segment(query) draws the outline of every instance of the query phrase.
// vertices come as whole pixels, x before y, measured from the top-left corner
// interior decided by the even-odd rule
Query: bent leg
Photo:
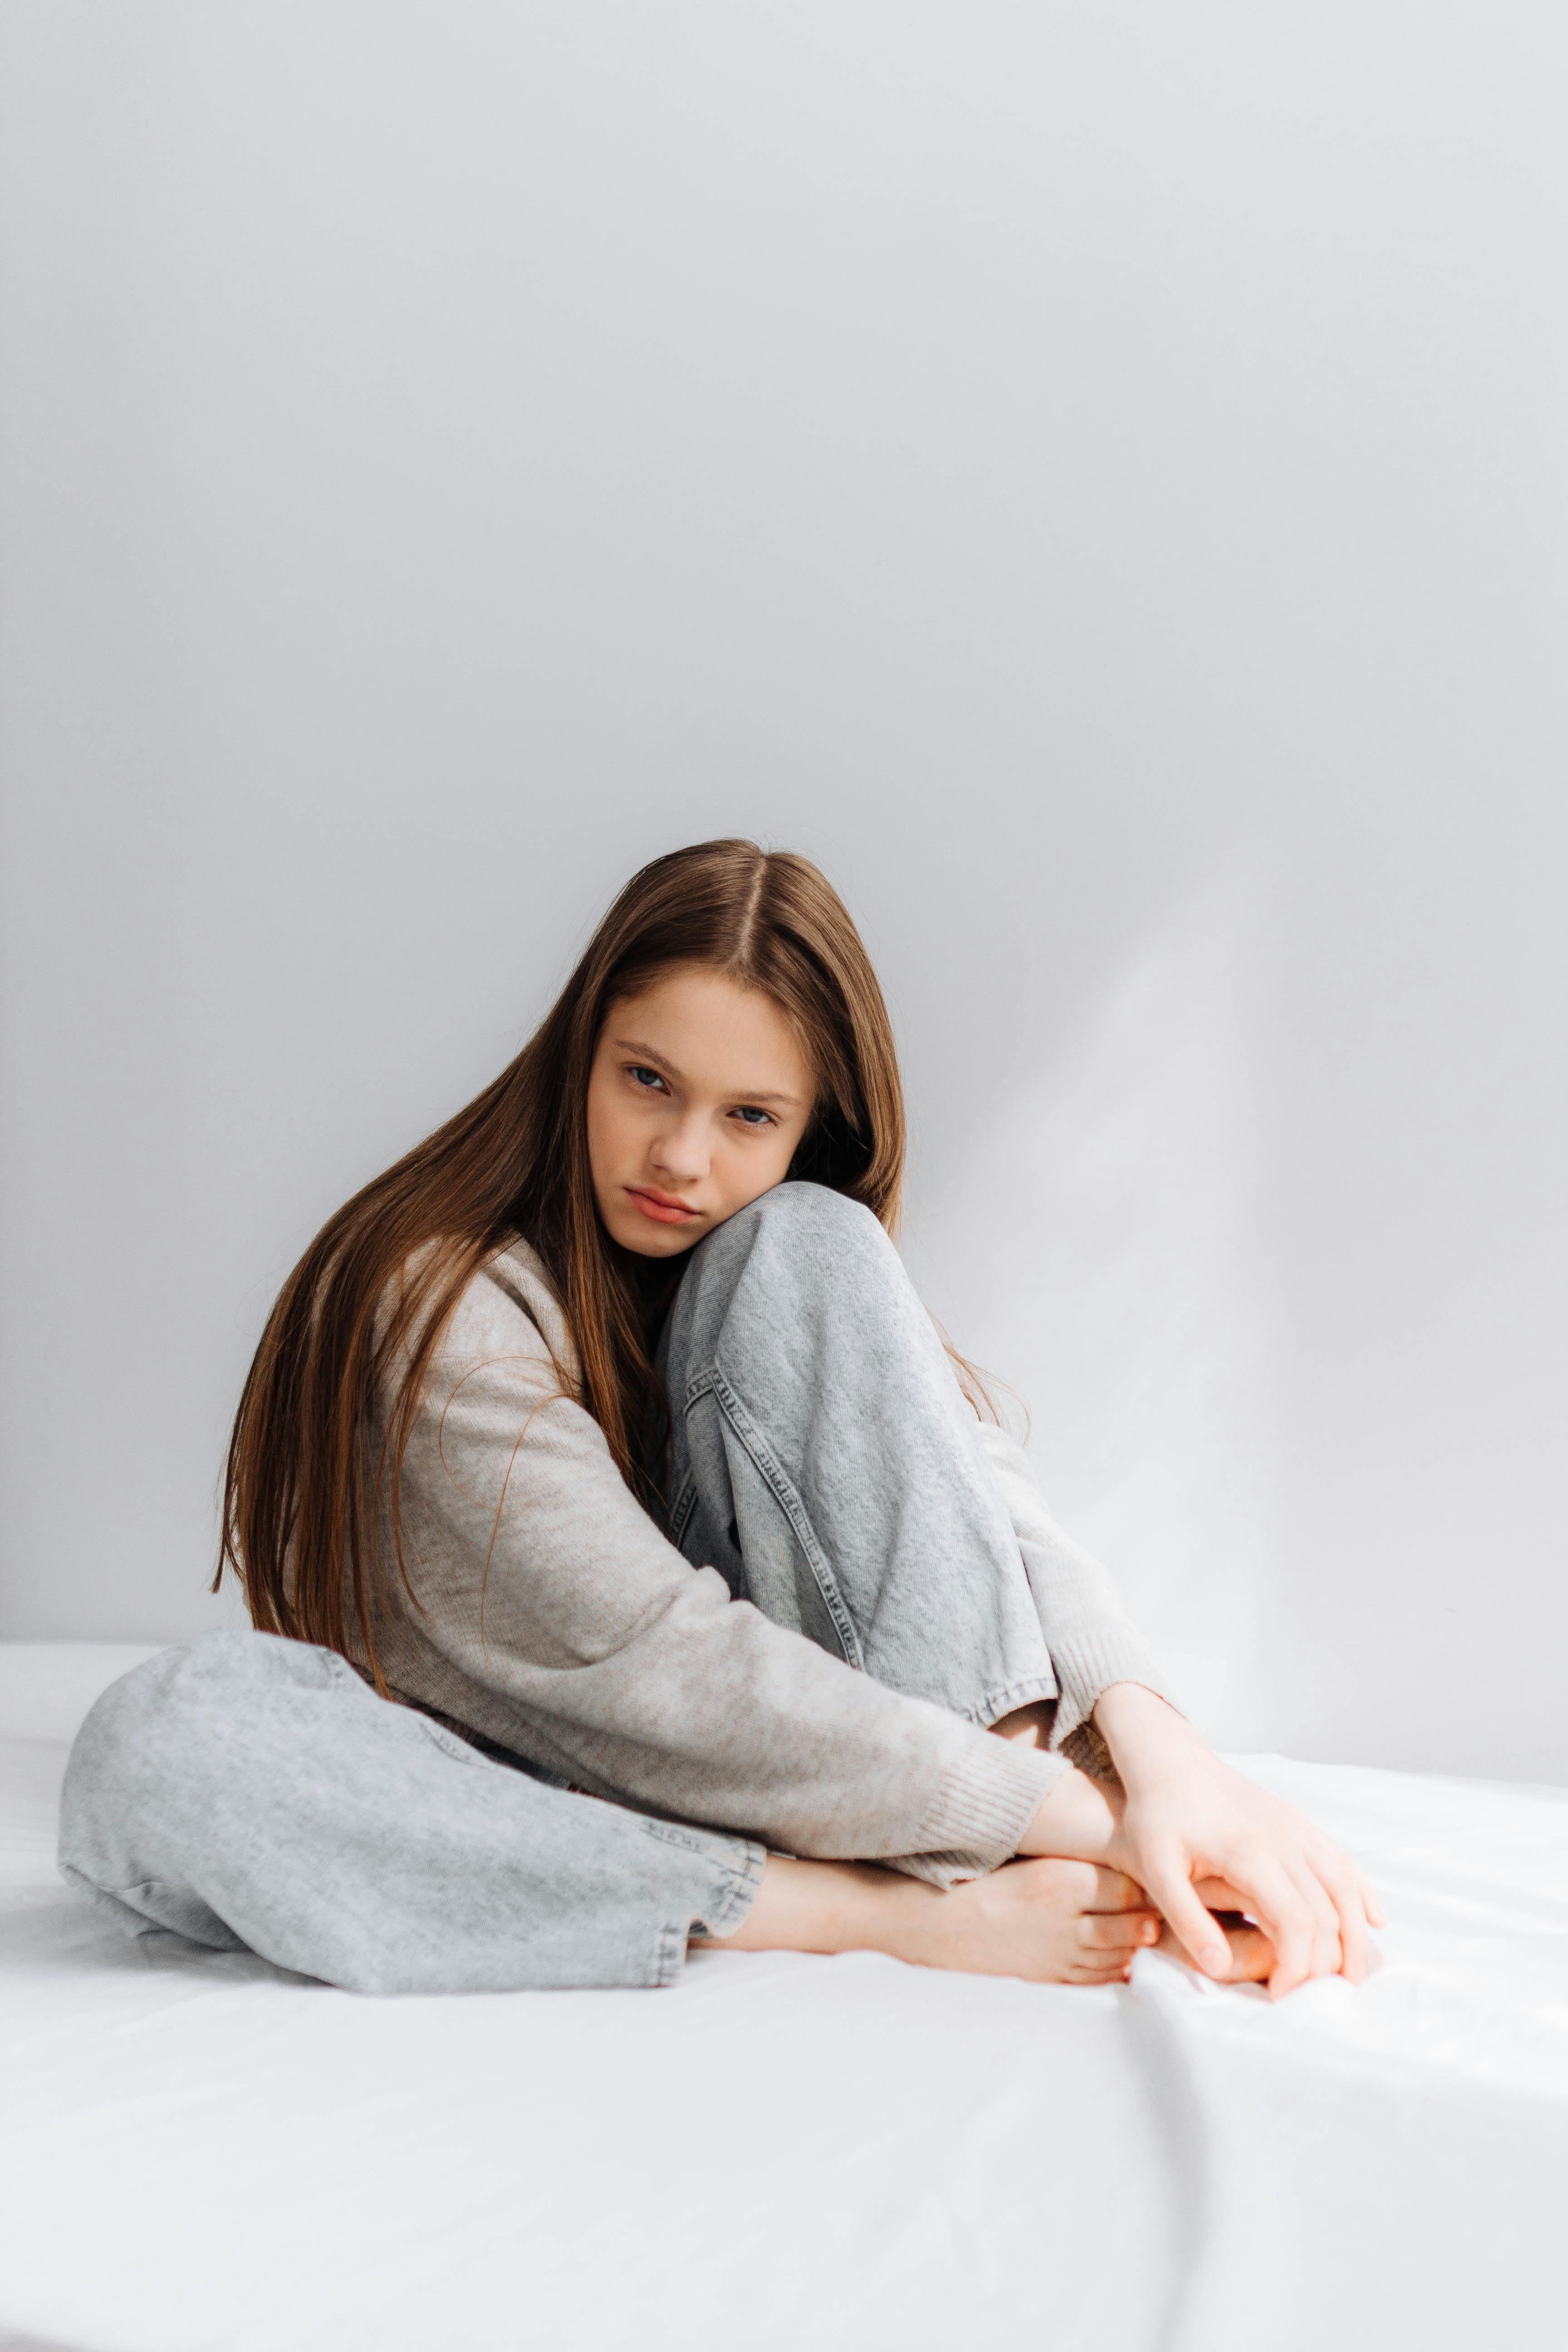
[[[158,1655],[117,1682],[92,1708],[74,1745],[65,1781],[59,1861],[63,1874],[134,1936],[163,1928],[216,1948],[250,1948],[275,1964],[356,1991],[400,1993],[666,1984],[679,1970],[693,1927],[721,1935],[743,1919],[762,1874],[763,1851],[738,1839],[650,1819],[546,1785],[490,1760],[416,1711],[380,1698],[332,1652],[258,1633],[233,1631]]]
[[[869,1212],[821,1187],[794,1181],[774,1189],[717,1229],[692,1253],[659,1351],[672,1416],[670,1532],[689,1560],[720,1568],[736,1594],[896,1689],[934,1701],[983,1725],[1056,1694],[1057,1685],[1016,1539],[950,1361],[890,1241]]]

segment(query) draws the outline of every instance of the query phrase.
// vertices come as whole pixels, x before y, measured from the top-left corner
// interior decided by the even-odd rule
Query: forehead
[[[697,966],[680,966],[664,973],[636,993],[612,1001],[605,1021],[605,1039],[653,1048],[686,1077],[727,1091],[772,1089],[808,1097],[814,1090],[809,1062],[791,1024],[773,999],[721,973]]]

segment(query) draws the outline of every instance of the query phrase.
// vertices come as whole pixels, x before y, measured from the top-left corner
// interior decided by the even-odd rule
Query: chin
[[[680,1229],[662,1228],[640,1218],[634,1225],[629,1220],[618,1219],[613,1223],[605,1221],[612,1239],[633,1254],[652,1258],[667,1258],[688,1252],[700,1237],[700,1233]]]

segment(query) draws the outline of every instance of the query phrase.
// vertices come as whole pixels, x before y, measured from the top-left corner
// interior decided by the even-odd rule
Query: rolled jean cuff
[[[737,1932],[748,1916],[761,1884],[767,1855],[765,1848],[752,1842],[706,1832],[692,1826],[639,1817],[643,1831],[664,1845],[685,1850],[691,1859],[692,1881],[685,1898],[659,1937],[654,1983],[668,1986],[679,1973],[690,1936],[699,1935],[721,1939]]]
[[[1030,1674],[1005,1685],[990,1689],[977,1705],[969,1710],[965,1718],[982,1729],[989,1729],[1005,1717],[1027,1706],[1041,1702],[1055,1702],[1060,1694],[1054,1674]]]

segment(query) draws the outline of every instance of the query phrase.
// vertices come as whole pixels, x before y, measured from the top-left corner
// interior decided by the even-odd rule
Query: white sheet
[[[1373,1984],[1314,1986],[1281,2005],[1206,1988],[1167,1960],[1143,1958],[1131,1990],[1088,1993],[929,1974],[880,1959],[701,1955],[672,1991],[366,2000],[284,1977],[241,1957],[153,1954],[122,1939],[54,1878],[52,1815],[67,1738],[95,1689],[141,1653],[35,1647],[0,1652],[0,2346],[113,2352],[686,2352],[707,2342],[769,2352],[904,2352],[993,2342],[1125,2352],[1300,2352],[1309,2347],[1505,2352],[1559,2340],[1556,2241],[1568,2179],[1568,1793],[1248,1759],[1247,1769],[1313,1811],[1377,1878],[1393,1918]]]

